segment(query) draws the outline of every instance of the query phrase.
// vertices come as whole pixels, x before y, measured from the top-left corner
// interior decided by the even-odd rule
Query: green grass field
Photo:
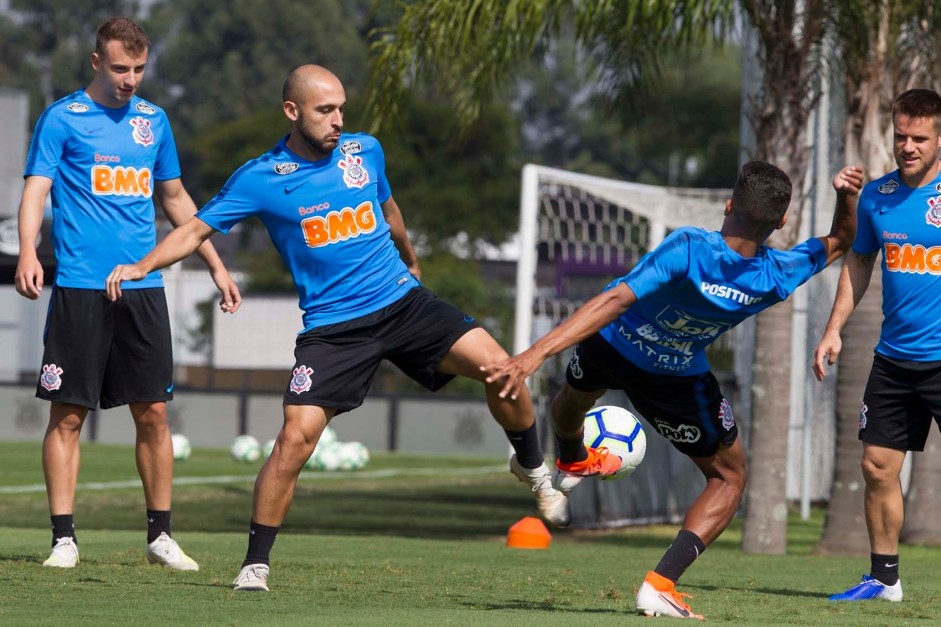
[[[174,572],[147,564],[144,558],[145,528],[143,498],[136,479],[131,448],[84,444],[76,517],[82,563],[72,571],[40,568],[51,546],[38,443],[0,443],[0,625],[450,625],[591,626],[637,624],[648,619],[632,614],[635,590],[677,531],[675,527],[659,526],[600,532],[555,530],[549,550],[511,550],[503,544],[508,526],[535,511],[530,492],[510,475],[499,459],[375,455],[366,471],[347,475],[305,474],[274,550],[269,593],[235,593],[229,588],[244,556],[252,483],[259,464],[237,464],[223,451],[195,450],[190,460],[177,464],[174,506],[174,536],[201,565],[199,573]],[[813,556],[823,516],[818,511],[809,522],[794,520],[789,531],[789,554],[778,557],[743,555],[739,549],[740,527],[737,521],[684,576],[679,589],[693,595],[692,607],[712,622],[755,625],[936,625],[941,595],[937,583],[939,550],[904,546],[901,555],[906,597],[904,603],[833,604],[825,596],[849,586],[868,568],[868,559]]]

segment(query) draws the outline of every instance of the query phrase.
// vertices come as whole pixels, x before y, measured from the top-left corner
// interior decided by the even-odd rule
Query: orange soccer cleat
[[[677,591],[674,582],[653,571],[649,571],[636,596],[635,606],[638,614],[649,616],[667,616],[681,618],[705,619],[702,615],[695,614],[684,600],[692,596]]]
[[[622,462],[620,457],[612,453],[605,447],[594,448],[587,447],[588,455],[587,460],[566,464],[556,460],[556,469],[553,474],[552,481],[554,487],[561,492],[566,493],[573,489],[582,479],[590,477],[604,477],[613,475],[620,470]]]

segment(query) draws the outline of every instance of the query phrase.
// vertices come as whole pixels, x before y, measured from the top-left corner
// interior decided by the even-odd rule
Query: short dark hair
[[[750,161],[742,167],[732,192],[732,199],[734,211],[747,227],[759,231],[776,228],[787,210],[791,200],[792,186],[790,179],[782,170],[769,163],[761,161]]]
[[[941,131],[941,96],[932,89],[911,89],[899,95],[895,100],[892,106],[892,115],[901,114],[915,118],[933,118],[936,130]]]
[[[101,56],[108,42],[113,41],[120,41],[128,53],[135,55],[139,55],[145,52],[149,46],[149,38],[143,29],[134,21],[125,17],[113,17],[102,23],[97,30],[97,34],[95,51]]]

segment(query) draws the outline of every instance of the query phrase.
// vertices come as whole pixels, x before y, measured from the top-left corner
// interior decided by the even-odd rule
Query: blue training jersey
[[[367,134],[344,134],[330,156],[314,162],[306,160],[287,148],[285,137],[270,151],[247,163],[235,172],[223,188],[196,216],[208,225],[224,233],[241,220],[255,215],[262,221],[293,277],[303,315],[304,330],[357,318],[374,312],[398,300],[419,283],[409,272],[390,236],[390,229],[380,205],[392,196],[385,172],[385,158],[379,142]]]
[[[135,263],[156,246],[155,210],[152,197],[154,182],[180,178],[180,168],[175,144],[169,122],[163,110],[135,96],[122,108],[109,108],[96,103],[81,89],[47,107],[37,123],[25,167],[24,176],[42,176],[52,180],[51,199],[53,213],[52,236],[58,267],[55,284],[68,288],[104,289],[104,281],[115,265]],[[156,270],[139,282],[123,282],[122,289],[162,287],[161,274]]]
[[[875,351],[887,357],[907,361],[941,361],[941,282],[941,173],[929,184],[916,189],[908,188],[895,171],[867,184],[862,191],[858,206],[858,232],[852,249],[859,254],[870,254],[882,251],[882,266],[883,321],[880,339]]]
[[[599,332],[622,356],[641,368],[651,372],[682,376],[698,374],[710,370],[704,349],[722,334],[749,317],[785,299],[799,286],[825,267],[827,254],[823,243],[814,237],[785,252],[761,247],[755,257],[743,257],[728,247],[718,231],[711,232],[695,227],[683,227],[671,233],[656,249],[644,256],[628,274],[610,283],[606,290],[625,282],[639,300],[616,320]]]

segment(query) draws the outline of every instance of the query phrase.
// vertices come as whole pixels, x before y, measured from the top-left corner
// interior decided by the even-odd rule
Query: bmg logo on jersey
[[[138,169],[134,167],[112,166],[100,164],[92,167],[91,172],[91,178],[92,192],[98,196],[107,196],[111,195],[124,196],[140,196],[148,198],[152,196],[151,181],[151,172],[149,168]]]
[[[314,216],[301,221],[301,225],[307,245],[312,248],[323,246],[346,240],[370,233],[377,228],[377,220],[371,202],[367,201],[358,205],[355,209],[347,207],[337,211],[332,211],[324,216]]]
[[[902,245],[886,242],[884,246],[884,257],[887,270],[891,272],[896,272],[916,274],[941,274],[941,246],[934,246],[927,248],[921,245],[906,244]]]

